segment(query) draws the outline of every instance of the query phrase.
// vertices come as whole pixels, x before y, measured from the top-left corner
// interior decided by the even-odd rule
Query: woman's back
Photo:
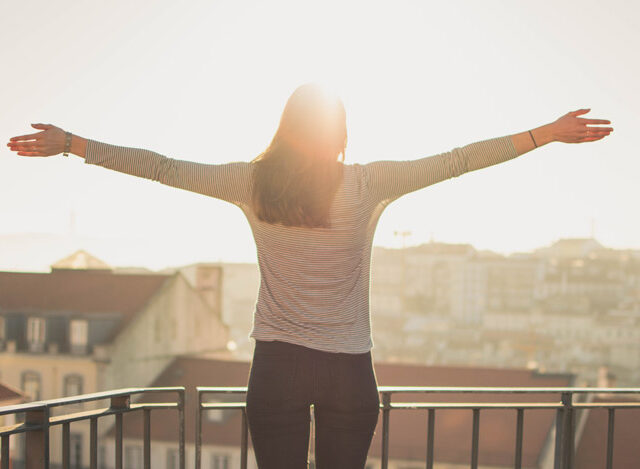
[[[252,336],[259,340],[281,340],[325,351],[353,353],[364,353],[372,347],[369,319],[369,267],[372,241],[377,219],[375,207],[367,191],[363,165],[344,165],[343,180],[335,194],[329,212],[330,228],[291,227],[259,221],[250,206],[242,206],[251,226],[256,244],[261,278],[261,285],[255,312]]]

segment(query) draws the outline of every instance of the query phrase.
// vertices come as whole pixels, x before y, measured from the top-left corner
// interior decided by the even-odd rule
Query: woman
[[[256,242],[261,281],[251,335],[256,341],[247,394],[247,416],[258,465],[264,469],[306,468],[309,434],[310,407],[313,403],[316,422],[316,466],[321,469],[363,468],[378,416],[379,400],[370,351],[372,347],[369,313],[369,280],[372,239],[378,219],[387,205],[402,195],[455,176],[505,161],[551,142],[579,143],[599,140],[610,134],[609,121],[577,117],[590,111],[585,109],[568,113],[552,123],[514,135],[477,142],[448,152],[410,161],[379,161],[366,164],[343,164],[347,137],[345,111],[340,99],[327,95],[316,85],[301,85],[288,100],[276,133],[267,149],[253,161],[213,165],[177,160],[146,150],[111,145],[73,135],[69,151],[93,164],[231,202],[241,208],[248,220]],[[8,146],[22,156],[50,156],[63,152],[66,133],[53,125],[33,124],[41,132],[12,138]]]

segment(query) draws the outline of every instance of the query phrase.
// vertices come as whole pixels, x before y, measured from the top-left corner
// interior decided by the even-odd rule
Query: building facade
[[[182,274],[118,273],[86,253],[79,252],[53,265],[50,273],[0,272],[0,379],[23,392],[29,401],[51,399],[125,387],[146,386],[179,354],[228,354],[228,329],[204,297],[189,284]],[[72,424],[71,461],[74,468],[89,466],[89,421]],[[51,463],[59,464],[61,456],[61,434],[53,432],[51,439]],[[76,404],[71,411],[88,410],[82,405]],[[68,408],[56,408],[56,412],[69,412]]]

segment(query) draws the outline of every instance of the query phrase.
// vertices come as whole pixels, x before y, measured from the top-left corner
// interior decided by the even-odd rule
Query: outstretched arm
[[[251,171],[250,164],[245,162],[221,164],[206,164],[170,158],[149,150],[113,145],[72,135],[70,152],[86,159],[84,163],[97,165],[120,172],[161,182],[163,184],[218,198],[239,205],[249,203]],[[51,156],[62,152],[64,148],[65,132],[60,128],[46,124],[31,124],[35,128],[42,129],[42,132],[12,138],[8,145],[21,156]]]
[[[387,204],[403,195],[456,176],[507,161],[551,142],[578,143],[600,140],[614,130],[610,127],[597,127],[601,124],[611,124],[608,120],[578,118],[578,116],[587,113],[588,108],[568,113],[550,124],[516,134],[477,142],[440,154],[408,161],[376,161],[363,166],[370,196],[376,201]]]

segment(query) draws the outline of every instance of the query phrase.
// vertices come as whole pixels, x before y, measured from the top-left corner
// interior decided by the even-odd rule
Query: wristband
[[[65,140],[65,144],[63,154],[66,157],[68,157],[68,152],[69,154],[71,143],[71,139],[72,135],[71,132],[65,132],[66,135]]]

